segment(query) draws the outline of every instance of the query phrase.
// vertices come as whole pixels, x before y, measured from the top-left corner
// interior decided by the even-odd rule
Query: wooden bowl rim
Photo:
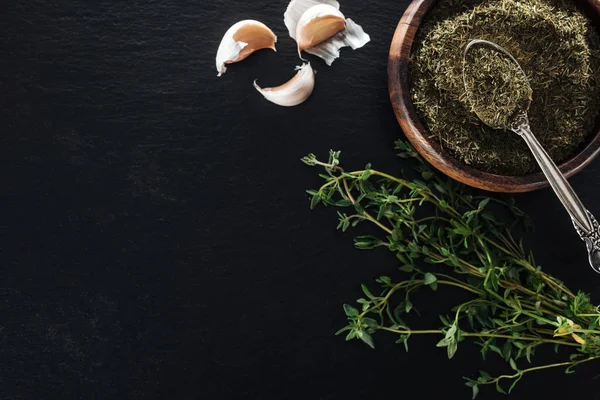
[[[528,192],[545,188],[549,186],[545,177],[541,172],[520,176],[511,176],[488,173],[468,166],[455,158],[440,145],[439,141],[429,135],[425,126],[420,120],[410,98],[410,86],[408,70],[412,46],[417,32],[424,18],[438,0],[413,0],[403,15],[395,31],[389,52],[388,69],[388,82],[390,99],[397,119],[408,140],[423,157],[438,170],[458,181],[473,187],[490,191],[510,193]],[[570,177],[580,172],[596,158],[600,152],[600,127],[597,132],[590,135],[589,142],[574,156],[559,166],[565,177]],[[600,1],[597,5],[594,0],[586,0],[593,10],[600,16]]]

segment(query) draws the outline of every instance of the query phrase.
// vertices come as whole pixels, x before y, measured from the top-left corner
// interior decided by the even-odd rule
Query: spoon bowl
[[[474,94],[467,78],[468,54],[475,46],[487,47],[506,57],[516,66],[523,85],[527,90],[528,95],[525,102],[522,107],[513,112],[507,118],[503,118],[507,123],[501,124],[495,119],[490,118],[479,108],[472,104],[472,110],[479,118],[484,123],[494,129],[511,130],[517,127],[522,123],[523,118],[527,119],[527,113],[531,105],[532,99],[532,91],[526,74],[519,63],[506,49],[495,43],[487,40],[477,39],[473,39],[467,45],[463,53],[463,82],[468,102],[474,103]],[[488,98],[485,102],[488,107],[492,105]]]

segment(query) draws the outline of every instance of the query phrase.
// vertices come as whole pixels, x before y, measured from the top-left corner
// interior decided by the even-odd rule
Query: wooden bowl
[[[453,179],[474,187],[490,191],[511,193],[532,191],[548,187],[548,183],[542,172],[521,176],[498,175],[481,171],[468,166],[452,156],[449,152],[441,147],[437,138],[430,136],[426,127],[420,120],[412,103],[409,85],[409,63],[413,41],[419,27],[427,13],[438,0],[414,0],[405,12],[396,29],[390,48],[388,68],[388,80],[390,97],[396,117],[408,139],[419,153],[436,168]],[[600,153],[600,122],[595,132],[591,134],[588,142],[581,151],[560,166],[561,170],[565,176],[569,177],[581,171]],[[595,26],[599,26],[600,12],[600,0],[581,0],[577,1],[592,19]]]

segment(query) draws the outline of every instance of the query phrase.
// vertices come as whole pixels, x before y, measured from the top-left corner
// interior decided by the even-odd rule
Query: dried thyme
[[[532,98],[532,91],[525,75],[519,66],[507,55],[495,49],[485,45],[478,45],[469,50],[465,57],[464,72],[464,80],[470,108],[486,125],[499,129],[509,129],[517,114],[527,112]]]
[[[532,130],[555,161],[564,161],[585,142],[586,137],[593,129],[600,106],[600,38],[588,19],[568,0],[439,0],[419,30],[415,41],[410,68],[411,94],[418,113],[433,136],[439,138],[441,144],[457,158],[475,168],[489,172],[513,175],[520,175],[536,171],[538,167],[526,146],[519,137],[509,132],[498,132],[486,126],[471,111],[465,97],[462,79],[462,58],[465,45],[474,38],[493,41],[508,50],[518,61],[526,73],[534,93],[529,113]]]

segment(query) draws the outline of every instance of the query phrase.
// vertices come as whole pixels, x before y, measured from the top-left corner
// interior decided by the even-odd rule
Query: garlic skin
[[[328,40],[305,51],[309,53],[317,56],[323,59],[329,67],[340,55],[340,48],[345,47],[350,47],[354,50],[362,47],[370,41],[370,36],[364,32],[362,27],[349,18],[346,18],[346,30],[340,32]]]
[[[288,107],[295,106],[304,102],[313,92],[315,81],[315,74],[309,62],[297,67],[296,66],[297,73],[294,77],[284,84],[277,87],[267,88],[261,88],[254,80],[254,87],[268,100],[278,105]]]
[[[339,3],[334,0],[291,0],[284,15],[284,22],[291,37],[297,41],[299,53],[304,50],[323,59],[330,66],[339,56],[341,47],[350,47],[354,50],[360,48],[370,41],[370,36],[363,31],[362,27],[349,18],[345,20],[345,29],[340,30],[341,25],[340,18],[346,18],[339,10]]]
[[[255,20],[244,20],[238,22],[229,28],[223,37],[218,49],[216,57],[216,67],[220,77],[227,69],[225,65],[241,61],[257,50],[269,48],[276,51],[275,44],[278,41],[276,35],[264,24]]]

